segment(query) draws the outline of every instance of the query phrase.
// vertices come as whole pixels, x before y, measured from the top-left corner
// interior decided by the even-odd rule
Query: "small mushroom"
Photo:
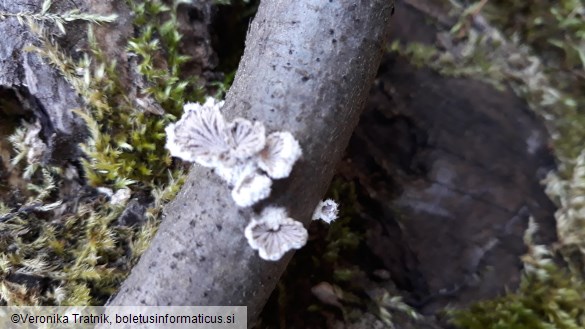
[[[260,122],[254,122],[254,123],[242,118],[237,118],[228,126],[235,145],[233,151],[234,156],[239,159],[246,159],[258,153],[265,147],[266,139],[264,125]]]
[[[268,207],[264,209],[259,218],[253,218],[244,231],[249,244],[252,248],[259,251],[259,256],[264,259],[274,261],[278,260],[288,251],[292,249],[298,249],[305,245],[308,237],[308,234],[302,223],[288,217],[286,210],[280,207]]]
[[[290,132],[276,132],[269,135],[266,140],[266,145],[263,150],[259,153],[258,162],[259,167],[267,173],[271,178],[278,179],[288,177],[295,162],[299,159],[302,154],[302,151],[298,142]]]
[[[224,165],[220,164],[213,169],[215,173],[225,181],[231,187],[236,186],[242,177],[246,177],[255,173],[258,173],[258,167],[256,163],[252,161],[243,161],[239,160],[241,161],[236,161],[234,165]]]
[[[246,207],[251,206],[257,202],[266,198],[270,195],[272,182],[271,179],[264,175],[257,172],[253,172],[248,175],[241,175],[232,191],[232,197],[236,204],[241,207]]]
[[[338,204],[331,199],[326,199],[328,200],[320,201],[315,210],[312,217],[313,220],[318,220],[320,219],[324,221],[329,224],[338,218]]]
[[[202,105],[195,103],[187,103],[184,107],[185,112],[180,120],[166,127],[167,140],[166,147],[172,155],[183,159],[183,160],[195,162],[206,167],[214,167],[221,163],[225,165],[230,164],[229,153],[232,145],[231,136],[227,133],[225,120],[219,110],[223,102],[217,102],[212,98],[208,98],[206,102]]]
[[[184,113],[180,120],[166,128],[167,138],[166,147],[172,155],[187,161],[195,162],[205,167],[213,168],[215,173],[233,187],[232,197],[239,207],[248,207],[270,195],[272,182],[271,178],[276,179],[288,177],[294,164],[303,155],[299,144],[290,132],[275,132],[266,137],[264,125],[260,122],[252,122],[243,118],[237,118],[228,125],[219,111],[224,102],[218,102],[212,98],[207,98],[204,104],[188,103],[184,105]]]

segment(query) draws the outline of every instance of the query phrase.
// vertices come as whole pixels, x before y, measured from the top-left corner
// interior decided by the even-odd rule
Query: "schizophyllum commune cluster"
[[[248,207],[270,196],[272,179],[282,179],[288,177],[295,163],[303,154],[298,142],[290,132],[284,131],[273,132],[267,135],[264,125],[260,122],[252,122],[243,118],[237,118],[231,122],[226,122],[220,110],[224,103],[208,97],[204,104],[188,103],[184,105],[184,113],[180,120],[166,128],[167,138],[166,147],[173,156],[210,168],[232,188],[231,194],[234,201],[239,207]],[[256,217],[252,218],[245,230],[245,235],[251,247],[259,252],[261,258],[274,261],[280,259],[288,250],[301,248],[306,243],[308,234],[302,223],[290,218],[284,208],[268,206]],[[320,203],[314,213],[314,219],[320,218],[329,223],[337,217],[337,204],[330,199]]]

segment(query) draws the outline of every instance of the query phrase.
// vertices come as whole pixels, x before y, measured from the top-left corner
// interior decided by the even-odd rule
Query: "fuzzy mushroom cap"
[[[219,110],[223,102],[217,102],[212,98],[208,98],[206,102],[202,105],[195,103],[187,103],[184,107],[185,112],[179,121],[166,127],[167,140],[166,147],[172,155],[187,161],[195,162],[206,167],[214,167],[219,163],[227,164],[229,161],[229,152],[232,148],[233,142],[227,130],[225,121]]]
[[[166,147],[173,156],[214,169],[215,173],[233,187],[232,197],[238,206],[243,207],[251,206],[257,202],[268,197],[271,191],[272,179],[278,179],[288,177],[294,164],[302,156],[302,151],[298,142],[289,132],[275,132],[266,137],[265,126],[260,122],[252,122],[243,118],[237,118],[228,125],[222,115],[220,109],[224,102],[218,102],[208,97],[204,104],[188,103],[184,105],[184,113],[180,120],[166,127],[167,140]]]
[[[244,178],[259,172],[256,162],[252,161],[242,161],[238,160],[232,165],[228,166],[220,164],[213,169],[215,173],[227,183],[231,187],[235,186]]]
[[[266,198],[270,195],[272,182],[271,179],[264,175],[257,172],[252,172],[251,174],[239,177],[232,191],[232,197],[236,204],[241,207],[246,207],[251,206],[257,202]]]
[[[233,153],[236,158],[241,159],[245,159],[253,156],[259,152],[264,148],[266,143],[265,128],[263,124],[257,121],[253,123],[243,118],[236,118],[229,126],[229,131],[232,136],[234,143]]]
[[[318,220],[320,219],[324,221],[329,224],[338,218],[338,204],[331,199],[326,199],[328,200],[320,201],[315,210],[312,217],[313,220]]]
[[[259,251],[259,256],[266,260],[274,261],[278,260],[288,251],[292,249],[298,249],[305,245],[308,237],[308,234],[302,223],[289,218],[284,208],[274,207],[267,207],[258,219],[252,219],[245,231],[245,235],[249,243],[252,248]]]
[[[271,177],[275,179],[285,178],[289,176],[294,164],[302,155],[302,151],[298,142],[290,132],[276,132],[269,135],[266,140],[266,146],[259,154],[258,163],[259,167],[267,173]]]

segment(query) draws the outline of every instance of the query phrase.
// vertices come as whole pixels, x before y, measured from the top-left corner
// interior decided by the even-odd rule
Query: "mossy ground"
[[[196,78],[181,77],[181,68],[190,58],[179,52],[180,35],[177,31],[176,13],[178,2],[164,2],[157,0],[128,0],[136,22],[135,37],[129,41],[127,52],[137,59],[137,70],[143,80],[143,87],[137,91],[129,90],[120,77],[118,63],[105,57],[92,32],[94,23],[109,23],[115,17],[75,12],[51,13],[52,1],[46,1],[39,13],[21,13],[18,20],[30,29],[38,41],[26,49],[42,57],[64,76],[84,101],[84,108],[74,110],[87,124],[90,136],[81,147],[85,155],[81,160],[81,169],[70,165],[59,167],[44,164],[34,156],[35,146],[43,144],[35,133],[34,122],[12,128],[10,141],[14,145],[11,164],[6,164],[8,171],[22,173],[23,191],[3,194],[0,209],[0,251],[1,303],[21,305],[102,305],[118,287],[155,233],[162,206],[173,198],[184,180],[185,170],[171,159],[164,147],[165,138],[164,127],[182,113],[183,102],[202,100],[204,93]],[[88,35],[87,51],[75,60],[58,47],[55,35],[66,34],[69,21],[85,22]],[[145,207],[135,223],[124,223],[125,207],[130,201]],[[115,205],[113,192],[122,192],[129,195]],[[144,102],[139,105],[129,96],[134,91]],[[149,100],[158,104],[156,112],[147,105]],[[3,18],[15,17],[7,14]]]
[[[113,293],[154,234],[162,205],[171,199],[181,185],[185,172],[172,161],[163,148],[165,125],[177,118],[184,102],[200,100],[205,94],[195,80],[181,77],[181,66],[189,59],[177,51],[180,37],[175,28],[174,4],[157,0],[129,0],[137,21],[136,33],[127,50],[139,57],[138,70],[149,86],[140,91],[146,99],[153,99],[165,110],[159,114],[136,110],[119,80],[115,64],[109,63],[90,39],[90,50],[82,60],[74,61],[61,53],[49,36],[36,28],[35,21],[23,19],[39,37],[39,43],[31,49],[52,62],[75,87],[88,106],[78,111],[90,126],[91,137],[83,148],[88,156],[83,165],[89,185],[117,190],[128,188],[134,196],[149,200],[147,221],[139,226],[129,227],[115,223],[123,211],[123,206],[111,205],[107,196],[82,187],[67,175],[69,168],[42,167],[26,162],[26,129],[2,126],[2,133],[11,130],[14,147],[12,170],[27,176],[20,195],[12,195],[0,204],[0,251],[0,295],[4,304],[101,304]],[[483,302],[453,315],[454,322],[462,328],[582,328],[585,290],[578,268],[583,258],[579,250],[585,242],[585,219],[566,215],[581,205],[569,200],[581,194],[583,161],[578,161],[585,136],[585,120],[580,111],[584,106],[585,22],[583,2],[574,0],[564,0],[551,4],[546,2],[492,1],[479,10],[497,28],[514,37],[493,50],[493,35],[483,35],[472,28],[470,22],[478,7],[453,7],[461,22],[452,31],[453,40],[467,50],[462,57],[454,58],[444,50],[418,44],[394,45],[389,49],[411,58],[414,63],[434,68],[444,74],[482,79],[499,87],[510,85],[548,122],[559,163],[559,172],[549,180],[549,192],[560,208],[561,253],[574,261],[573,271],[566,271],[542,260],[534,264],[535,271],[527,272],[520,290],[498,299]],[[328,193],[343,205],[340,220],[329,228],[314,222],[308,247],[298,253],[267,309],[280,317],[267,319],[268,326],[276,327],[301,310],[307,315],[304,325],[321,327],[327,323],[327,317],[339,318],[354,322],[368,310],[390,326],[393,312],[416,316],[406,305],[391,297],[395,292],[389,283],[385,293],[375,296],[366,294],[369,273],[376,270],[376,262],[363,257],[363,226],[355,221],[358,205],[352,183],[337,179]],[[238,50],[227,47],[224,64],[229,79]],[[307,296],[312,287],[321,282],[330,284],[320,286],[321,304]],[[63,200],[62,190],[66,186],[82,194],[73,200]],[[302,291],[306,298],[292,298],[294,291]],[[255,8],[239,1],[234,8]],[[311,264],[312,273],[303,272],[304,264]],[[68,26],[62,22],[53,24],[66,31]]]

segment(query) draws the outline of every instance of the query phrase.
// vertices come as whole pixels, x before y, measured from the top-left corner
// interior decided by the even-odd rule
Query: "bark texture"
[[[388,33],[392,4],[385,0],[332,0],[328,1],[312,0],[294,1],[275,0],[262,2],[248,32],[245,52],[232,87],[227,96],[224,112],[229,119],[239,116],[264,122],[268,131],[289,130],[299,141],[303,149],[303,158],[298,162],[289,178],[274,183],[271,197],[254,209],[258,210],[268,204],[286,207],[291,217],[308,224],[314,208],[325,192],[364,106],[383,51],[383,45]],[[243,231],[254,210],[238,208],[231,199],[228,187],[208,169],[194,166],[182,191],[166,210],[164,219],[150,248],[143,256],[110,305],[247,305],[250,321],[258,315],[293,253],[290,253],[278,262],[265,262],[247,245]]]
[[[38,44],[34,36],[25,25],[21,24],[14,18],[6,18],[0,22],[0,33],[3,37],[0,46],[0,96],[6,100],[11,100],[19,105],[2,111],[4,115],[21,115],[27,112],[32,114],[40,121],[42,128],[42,137],[47,147],[43,161],[51,163],[59,163],[79,157],[77,143],[81,142],[86,134],[82,120],[73,116],[71,109],[81,107],[81,101],[75,92],[59,74],[36,54],[23,50],[28,45],[34,45]],[[10,13],[39,12],[43,1],[36,0],[5,2],[0,3],[0,11]],[[70,53],[82,44],[79,35],[73,34],[62,39],[63,52]],[[77,4],[69,2],[53,6],[56,11],[64,11],[76,8]]]

